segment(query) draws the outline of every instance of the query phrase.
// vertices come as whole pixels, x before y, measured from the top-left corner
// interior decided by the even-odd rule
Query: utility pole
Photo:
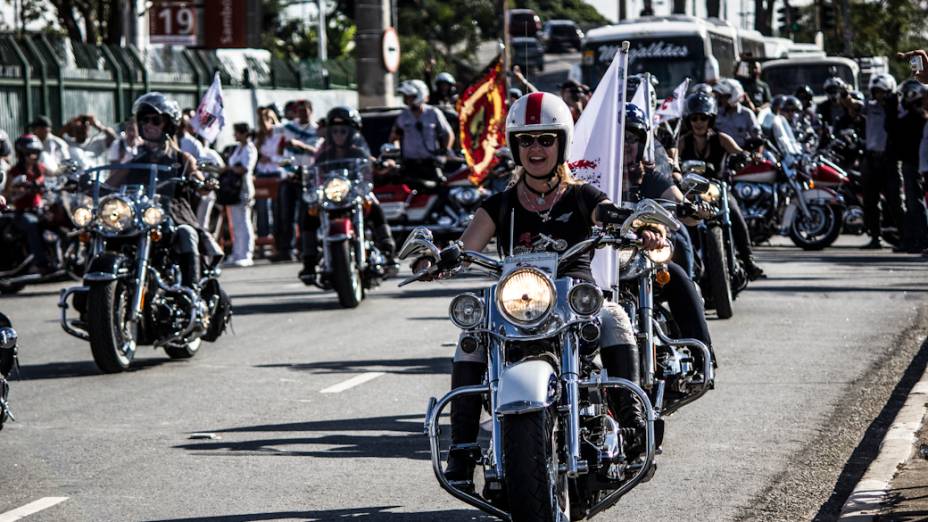
[[[394,75],[386,71],[383,61],[383,36],[390,23],[391,11],[390,0],[357,0],[355,7],[355,18],[357,29],[355,40],[357,51],[356,69],[359,104],[360,108],[392,105],[394,98],[395,82]]]
[[[318,57],[321,62],[325,62],[327,59],[327,42],[326,23],[325,0],[318,0],[317,4],[318,8]]]

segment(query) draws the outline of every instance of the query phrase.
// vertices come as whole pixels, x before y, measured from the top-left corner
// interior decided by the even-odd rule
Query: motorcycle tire
[[[555,417],[549,409],[529,413],[505,416],[502,421],[505,484],[510,507],[511,521],[516,522],[558,522],[560,511],[570,513],[566,480],[559,480],[557,454],[555,446],[554,421]]]
[[[337,294],[340,305],[346,308],[354,308],[359,305],[364,296],[362,276],[353,253],[353,245],[349,240],[331,244],[330,256],[331,264],[331,274],[329,279]]]
[[[15,284],[0,284],[0,295],[14,295],[18,293],[25,288],[26,285],[22,283]]]
[[[164,347],[164,350],[171,359],[188,359],[194,357],[198,351],[201,345],[201,339],[198,337],[186,343],[180,343],[173,345],[168,345]]]
[[[97,367],[104,373],[118,373],[128,369],[134,355],[135,334],[125,330],[125,321],[130,305],[129,288],[121,281],[116,280],[106,284],[91,286],[88,295],[87,302],[95,305],[88,307],[87,314],[88,330],[92,354]],[[133,343],[132,350],[125,349],[127,343]]]
[[[825,224],[823,228],[826,232],[816,235],[817,239],[810,239],[805,237],[800,230],[802,218],[798,213],[795,219],[790,223],[789,233],[790,238],[795,245],[805,250],[810,251],[821,250],[833,244],[841,232],[842,224],[842,213],[832,205],[812,204],[809,207],[810,212],[819,219],[825,220]]]
[[[725,254],[723,236],[724,231],[721,227],[715,226],[710,228],[705,236],[703,247],[704,262],[709,290],[717,314],[720,319],[730,319],[733,315],[733,295],[731,285],[730,273]]]

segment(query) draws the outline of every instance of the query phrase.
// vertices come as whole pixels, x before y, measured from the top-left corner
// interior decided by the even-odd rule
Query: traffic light
[[[822,2],[821,7],[820,19],[821,21],[821,29],[824,31],[833,30],[836,28],[835,7],[831,4],[826,2]]]
[[[792,11],[789,5],[787,4],[777,10],[778,14],[779,32],[782,35],[791,33],[792,17]]]
[[[790,32],[795,34],[799,32],[800,28],[800,22],[801,16],[799,7],[791,6],[789,7],[790,19]]]

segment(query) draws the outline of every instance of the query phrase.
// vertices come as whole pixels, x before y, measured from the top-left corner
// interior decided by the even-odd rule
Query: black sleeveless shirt
[[[563,240],[566,246],[565,250],[590,237],[593,225],[592,212],[599,203],[607,199],[607,195],[591,184],[571,184],[552,208],[546,221],[537,213],[526,210],[518,200],[517,185],[494,195],[483,202],[481,206],[490,216],[496,227],[497,248],[501,256],[538,251],[557,252],[552,246],[535,246],[542,233],[556,240]],[[594,253],[590,253],[558,266],[559,276],[567,276],[593,282],[590,264]],[[510,224],[514,215],[514,222],[513,252],[509,252],[510,238]]]
[[[696,149],[695,138],[691,131],[681,136],[682,146],[679,152],[681,161],[697,160],[706,162],[714,167],[713,177],[717,177],[721,172],[722,162],[725,154],[725,150],[722,146],[718,132],[711,132],[707,138],[706,149],[700,154]]]

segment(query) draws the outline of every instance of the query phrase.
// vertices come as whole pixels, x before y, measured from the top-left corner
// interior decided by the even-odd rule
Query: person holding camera
[[[925,203],[925,186],[919,168],[919,148],[923,130],[928,120],[925,105],[928,87],[914,79],[908,79],[901,84],[899,91],[901,111],[886,110],[886,129],[888,133],[888,145],[892,158],[900,160],[905,200],[905,212],[900,244],[893,250],[897,252],[919,253],[928,246],[928,210]]]
[[[574,123],[578,120],[584,109],[582,86],[574,80],[569,79],[560,86],[560,94],[562,99],[570,110]]]
[[[817,105],[816,111],[822,123],[827,129],[828,132],[834,129],[839,119],[846,114],[846,102],[848,98],[849,90],[848,84],[840,77],[835,76],[827,79],[824,83],[823,88],[827,96],[826,100]]]
[[[116,133],[112,128],[102,125],[93,114],[81,114],[68,121],[63,128],[63,138],[68,145],[70,158],[77,161],[79,168],[84,169],[100,165],[106,160],[106,155],[109,148],[118,137]],[[91,134],[91,130],[96,130],[96,134]]]

